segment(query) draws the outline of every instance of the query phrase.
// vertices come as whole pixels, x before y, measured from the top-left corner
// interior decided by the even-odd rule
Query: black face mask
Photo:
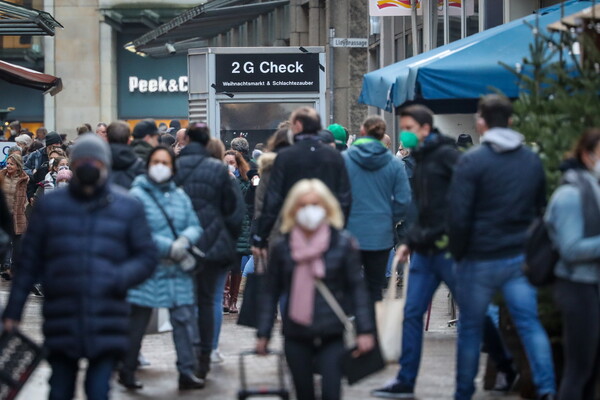
[[[100,174],[100,169],[90,164],[84,164],[76,169],[75,174],[81,186],[95,186],[98,182],[100,178],[101,172]]]

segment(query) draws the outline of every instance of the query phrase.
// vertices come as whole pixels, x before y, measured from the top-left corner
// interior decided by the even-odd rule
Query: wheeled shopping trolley
[[[245,351],[239,354],[240,388],[238,392],[238,400],[243,400],[255,397],[277,397],[285,400],[289,400],[290,396],[285,381],[285,367],[283,353],[271,351],[265,356],[259,355],[254,351]],[[249,383],[247,372],[250,369],[248,365],[251,359],[253,363],[260,363],[261,366],[268,362],[272,362],[276,363],[276,371],[277,381],[274,386],[269,386],[269,383],[262,382],[259,384]],[[265,370],[262,368],[256,368],[260,370],[252,372],[264,375]]]

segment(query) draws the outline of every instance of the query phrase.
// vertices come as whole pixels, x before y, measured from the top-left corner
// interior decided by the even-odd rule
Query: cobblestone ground
[[[115,400],[156,399],[201,399],[212,400],[235,399],[240,386],[239,375],[239,353],[254,346],[254,330],[235,325],[236,315],[225,315],[220,345],[225,361],[221,364],[214,364],[205,389],[180,393],[177,389],[177,374],[175,366],[175,354],[170,332],[147,335],[144,340],[142,352],[152,364],[139,370],[138,377],[144,384],[144,389],[137,392],[128,392],[114,382],[111,398]],[[451,399],[454,389],[456,328],[448,326],[448,290],[443,286],[437,293],[433,301],[429,331],[425,335],[422,363],[416,393],[418,399]],[[371,398],[369,392],[393,378],[398,369],[397,365],[390,365],[383,371],[367,379],[352,387],[345,385],[343,389],[344,399],[354,400]],[[19,396],[18,400],[34,400],[47,398],[48,388],[47,381],[50,371],[48,364],[43,362],[33,375]],[[247,360],[248,381],[256,384],[276,382],[277,369],[274,360],[252,358]],[[37,341],[41,341],[41,317],[40,313],[41,299],[31,297],[27,303],[22,326],[23,331]],[[475,399],[499,399],[516,400],[518,396],[493,396],[480,390]],[[5,304],[9,288],[8,283],[0,283],[0,304]],[[280,349],[282,341],[280,335],[274,334],[272,349]],[[79,383],[77,399],[84,399]],[[477,383],[481,387],[481,372]]]

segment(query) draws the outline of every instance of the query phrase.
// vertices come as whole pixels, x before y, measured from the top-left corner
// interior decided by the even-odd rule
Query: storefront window
[[[266,143],[268,139],[276,130],[279,123],[287,120],[292,112],[297,108],[304,106],[314,107],[315,103],[308,103],[262,102],[255,102],[251,103],[220,103],[220,138],[228,149],[232,139],[236,137],[243,137],[247,139],[250,145],[251,151],[257,143]]]

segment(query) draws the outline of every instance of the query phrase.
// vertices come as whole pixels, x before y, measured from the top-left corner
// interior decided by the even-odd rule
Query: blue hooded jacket
[[[352,202],[351,211],[348,219],[347,228],[357,239],[361,250],[381,250],[390,249],[394,244],[394,226],[405,217],[411,198],[411,191],[405,168],[402,161],[397,158],[379,141],[373,138],[367,137],[358,140],[346,151],[342,153],[351,183],[352,193]]]

